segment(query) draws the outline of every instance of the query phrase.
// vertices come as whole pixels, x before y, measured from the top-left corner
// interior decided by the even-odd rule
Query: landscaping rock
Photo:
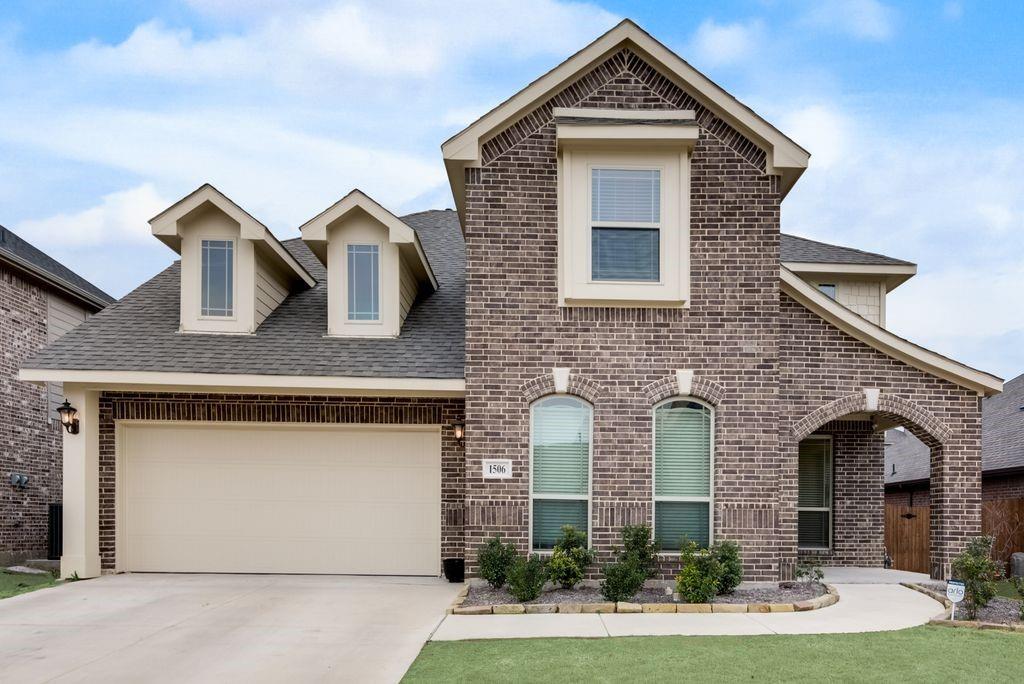
[[[558,612],[558,604],[527,604],[525,607],[525,614],[541,614],[554,613]]]
[[[769,604],[770,612],[774,613],[781,612],[795,612],[794,604],[790,603],[782,603],[778,604]]]
[[[525,608],[523,604],[501,604],[493,606],[493,614],[522,614],[525,612]]]
[[[794,610],[800,612],[814,610],[816,607],[814,600],[808,600],[804,601],[798,601],[793,604]]]
[[[712,612],[717,613],[747,613],[747,604],[715,603],[717,604],[712,604]]]
[[[676,606],[676,612],[681,613],[712,613],[712,604],[691,604],[681,603]]]
[[[626,602],[618,602],[616,605],[616,612],[621,613],[643,613],[641,604]]]
[[[26,574],[41,575],[50,574],[48,570],[44,570],[20,565],[6,567],[7,572]]]
[[[582,604],[578,603],[561,603],[557,605],[557,612],[560,613],[578,614],[582,612]]]
[[[657,604],[642,604],[642,613],[677,613],[677,607],[675,604],[667,603],[659,603]]]
[[[581,604],[581,613],[614,613],[616,608],[616,604],[612,602],[604,602],[600,603],[587,603]]]
[[[758,603],[760,604],[748,604],[747,608],[747,612],[754,613],[767,613],[771,612],[771,608],[770,604]]]
[[[461,606],[454,608],[454,614],[459,615],[477,615],[492,614],[492,610],[491,606]]]

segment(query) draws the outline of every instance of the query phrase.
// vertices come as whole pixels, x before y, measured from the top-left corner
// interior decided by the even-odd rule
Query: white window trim
[[[598,170],[631,170],[658,171],[659,209],[659,222],[594,221],[592,208],[588,216],[588,227],[585,241],[588,278],[586,283],[596,285],[651,286],[664,286],[666,244],[665,240],[664,213],[660,208],[666,204],[666,193],[664,179],[666,172],[666,165],[587,163],[587,206],[593,207],[593,171]],[[658,280],[625,280],[595,279],[593,275],[593,228],[644,229],[658,229],[659,252]]]
[[[651,414],[651,485],[652,502],[651,511],[651,529],[652,539],[656,534],[656,503],[660,501],[665,502],[707,502],[709,507],[709,524],[708,542],[709,548],[714,542],[714,515],[715,469],[715,446],[716,408],[703,400],[688,396],[674,396],[659,402],[652,407]],[[711,414],[709,457],[709,497],[683,497],[657,496],[656,490],[656,410],[663,405],[676,401],[685,401],[699,404],[709,409]],[[659,550],[659,556],[677,557],[681,555],[680,550],[672,551]]]
[[[690,304],[690,222],[691,162],[690,145],[651,147],[638,140],[636,145],[624,149],[619,140],[606,145],[562,145],[558,159],[558,213],[559,217],[558,292],[560,306],[591,306],[689,308]],[[590,198],[591,188],[590,168],[655,168],[661,171],[661,220],[659,224],[659,281],[595,281],[592,277],[591,235],[592,219]],[[615,227],[627,227],[616,221]]]
[[[593,502],[593,457],[594,405],[578,396],[566,393],[547,394],[537,399],[530,405],[529,426],[529,444],[528,448],[529,478],[528,543],[529,553],[544,556],[553,554],[553,549],[535,549],[533,543],[533,504],[535,499],[542,500],[568,500],[577,501],[582,500],[583,496],[559,494],[545,494],[535,495],[533,490],[534,478],[534,416],[536,407],[545,400],[557,397],[564,397],[573,399],[580,402],[589,408],[590,412],[588,446],[588,476],[586,500],[587,504],[587,549],[592,548]]]
[[[198,304],[196,311],[198,320],[211,321],[238,321],[238,239],[231,237],[212,235],[199,235],[197,241],[198,257],[197,261],[198,265],[199,287],[197,288]],[[232,292],[232,314],[228,316],[206,315],[202,314],[204,306],[203,297],[204,274],[203,263],[203,244],[207,242],[230,242],[232,246],[232,280],[231,284]]]
[[[343,312],[343,325],[374,326],[382,326],[384,317],[382,313],[383,303],[383,285],[382,276],[384,258],[383,253],[384,246],[382,241],[364,240],[352,240],[342,242],[342,253],[345,261],[342,288]],[[348,250],[350,246],[377,246],[377,277],[378,307],[377,318],[373,320],[361,319],[353,319],[349,317],[349,279]]]
[[[828,460],[830,480],[828,484],[828,507],[799,507],[799,474],[797,483],[797,527],[798,551],[817,552],[831,552],[833,547],[834,517],[834,498],[835,464],[833,439],[831,435],[813,434],[799,441],[823,441],[828,443]],[[827,546],[799,546],[799,515],[801,511],[812,512],[829,512],[828,542]],[[797,471],[799,473],[799,459]]]

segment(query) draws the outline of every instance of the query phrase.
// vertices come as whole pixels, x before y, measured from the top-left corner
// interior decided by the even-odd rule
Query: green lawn
[[[1008,579],[997,583],[997,595],[1013,599],[1021,599],[1012,583]]]
[[[40,574],[31,574],[11,573],[5,570],[0,570],[0,599],[2,599],[55,585],[56,581],[50,573]]]
[[[427,643],[405,677],[404,682],[469,682],[486,681],[557,682],[593,681],[600,682],[684,680],[724,682],[748,681],[825,682],[1020,682],[1024,653],[1024,634],[924,626],[903,631],[845,635],[705,637],[636,637],[589,639],[525,639]]]

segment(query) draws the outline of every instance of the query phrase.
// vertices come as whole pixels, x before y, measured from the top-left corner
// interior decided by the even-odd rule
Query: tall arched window
[[[563,525],[571,525],[589,535],[591,438],[592,428],[592,407],[576,397],[558,395],[542,399],[533,404],[531,415],[531,515],[532,549],[537,550],[552,549]]]
[[[671,399],[656,406],[654,410],[654,533],[665,551],[678,551],[682,539],[686,538],[706,547],[712,542],[713,450],[713,409],[698,401],[687,399]]]

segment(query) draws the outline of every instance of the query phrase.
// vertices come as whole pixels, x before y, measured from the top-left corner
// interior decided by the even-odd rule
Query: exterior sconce
[[[61,424],[69,434],[79,434],[79,428],[78,411],[65,399],[62,405],[56,409],[60,417]]]
[[[455,423],[452,425],[453,431],[453,435],[457,442],[460,446],[464,445],[465,427],[465,423]]]

